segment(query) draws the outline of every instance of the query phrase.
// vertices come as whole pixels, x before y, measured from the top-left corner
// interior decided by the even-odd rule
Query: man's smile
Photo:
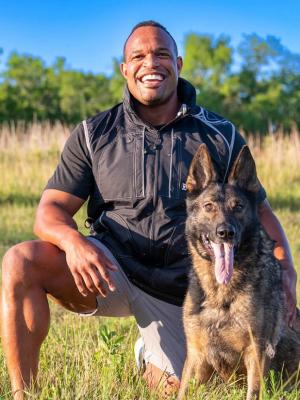
[[[164,80],[165,80],[165,76],[163,74],[159,73],[149,73],[143,75],[138,78],[138,81],[143,84],[144,87],[150,88],[154,88],[159,87]]]
[[[157,80],[161,81],[165,78],[160,74],[147,74],[141,77],[143,78],[139,79],[143,82],[148,81],[157,81]]]

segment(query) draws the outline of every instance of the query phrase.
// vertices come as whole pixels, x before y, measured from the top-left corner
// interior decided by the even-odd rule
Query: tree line
[[[189,33],[184,38],[184,67],[181,75],[196,86],[197,103],[228,118],[247,133],[262,134],[279,129],[289,132],[294,126],[300,131],[300,55],[292,52],[273,36],[261,37],[256,34],[244,35],[242,42],[234,48],[229,37],[225,36],[218,37]],[[124,87],[124,81],[119,71],[119,59],[113,59],[113,72],[111,76],[71,69],[64,58],[60,57],[49,67],[40,57],[12,52],[6,61],[5,67],[0,76],[0,123],[22,120],[26,122],[39,121],[61,122],[67,124],[75,124],[81,120],[98,112],[104,110],[121,101]]]

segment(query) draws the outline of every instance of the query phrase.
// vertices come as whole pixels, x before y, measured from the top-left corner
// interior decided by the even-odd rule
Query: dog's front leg
[[[188,387],[189,382],[192,377],[195,376],[199,384],[206,383],[210,378],[213,372],[213,368],[208,364],[204,356],[200,355],[196,356],[192,354],[187,356],[184,366],[180,386],[180,391],[179,389],[177,400],[182,400]]]
[[[246,400],[252,400],[259,399],[260,396],[261,386],[263,379],[266,375],[269,369],[270,361],[268,357],[258,349],[256,345],[251,345],[250,349],[247,349],[244,355],[244,361],[247,371],[247,395]]]
[[[190,357],[188,355],[185,361],[181,379],[179,392],[178,393],[177,400],[183,400],[186,391],[190,380],[194,373],[195,365],[195,363],[193,357]]]

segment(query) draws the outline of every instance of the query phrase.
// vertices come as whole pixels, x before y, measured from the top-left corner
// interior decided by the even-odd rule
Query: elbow
[[[37,220],[35,220],[33,228],[33,233],[38,237],[40,237],[40,231],[41,233],[39,223]]]
[[[267,225],[271,222],[270,221],[278,220],[277,219],[270,205],[266,199],[264,202],[262,202],[258,208],[258,215],[259,219],[262,224],[263,225]]]
[[[42,212],[40,205],[37,210],[34,222],[33,228],[33,232],[37,237],[42,238],[43,232],[43,224],[44,226],[43,219],[43,210]]]

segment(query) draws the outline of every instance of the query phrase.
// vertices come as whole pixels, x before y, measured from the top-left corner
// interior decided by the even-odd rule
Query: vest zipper
[[[172,169],[173,159],[174,141],[174,131],[172,128],[171,133],[171,142],[170,159],[169,176],[169,184],[168,193],[168,197],[171,198],[171,193],[172,175]]]
[[[154,211],[157,205],[158,197],[158,187],[157,189],[158,181],[158,177],[159,157],[157,153],[160,150],[156,149],[155,151],[154,170],[154,179],[153,186],[154,184],[153,197],[153,211],[150,231],[149,234],[150,243],[149,244],[149,254],[151,258],[154,245],[154,237],[155,219],[155,215]],[[187,116],[188,114],[187,110],[187,106],[183,103],[182,107],[174,119],[167,124],[162,127],[158,132],[160,131],[168,125],[173,123]],[[170,167],[172,171],[172,157],[174,142],[173,144],[174,138],[174,132],[173,127],[171,132],[172,138],[172,146],[171,157],[170,163],[171,161],[171,165]],[[171,183],[169,183],[169,198],[170,196],[170,187]],[[170,180],[169,182],[171,182],[171,178]]]

